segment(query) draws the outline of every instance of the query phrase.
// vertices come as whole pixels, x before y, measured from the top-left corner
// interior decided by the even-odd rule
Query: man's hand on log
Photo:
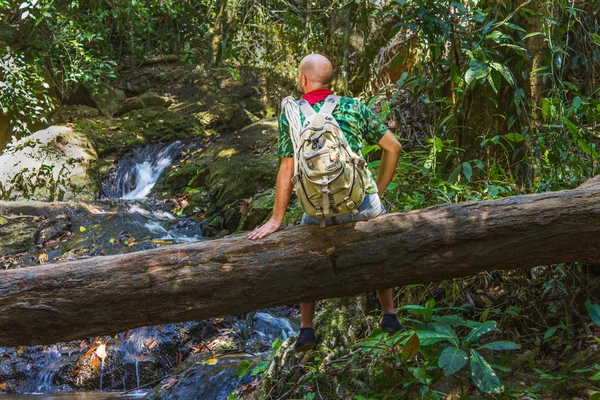
[[[281,224],[271,218],[267,223],[256,229],[248,234],[248,239],[253,240],[262,238],[267,236],[279,230]]]

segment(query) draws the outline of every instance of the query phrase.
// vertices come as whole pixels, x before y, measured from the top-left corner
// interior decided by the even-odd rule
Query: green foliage
[[[13,55],[5,59],[0,59],[0,110],[3,114],[8,116],[14,133],[29,133],[32,125],[38,122],[46,122],[45,113],[52,109],[52,102],[48,94],[49,85],[44,80],[40,73],[41,71],[34,65],[28,64],[21,55]]]

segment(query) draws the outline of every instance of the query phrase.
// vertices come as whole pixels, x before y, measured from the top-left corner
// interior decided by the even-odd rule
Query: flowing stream
[[[87,341],[20,348],[0,348],[0,385],[5,377],[26,377],[17,387],[18,394],[0,396],[9,399],[104,399],[121,398],[114,391],[127,392],[159,380],[172,373],[175,366],[184,359],[182,355],[193,359],[192,344],[205,337],[200,332],[214,332],[213,321],[201,321],[133,329],[112,337],[104,337],[107,355],[95,361],[93,342]],[[185,149],[186,145],[178,141],[168,145],[152,145],[136,149],[119,161],[113,172],[103,180],[101,199],[95,205],[99,211],[91,214],[71,216],[70,224],[76,228],[68,240],[42,249],[51,261],[101,255],[117,254],[176,243],[202,241],[201,222],[184,216],[174,215],[170,201],[159,201],[148,198],[159,177]],[[171,389],[180,398],[199,398],[214,399],[227,398],[230,392],[244,382],[237,377],[236,370],[238,364],[248,358],[247,354],[226,356],[215,365],[199,361],[189,363],[192,367],[200,365],[182,379]],[[224,330],[237,337],[242,337],[261,354],[268,351],[273,340],[294,334],[295,329],[286,316],[275,316],[269,310],[255,313],[252,322],[234,317],[231,326]],[[150,386],[127,394],[131,397],[140,397],[151,394]],[[96,391],[68,393],[73,387]]]
[[[106,199],[141,199],[145,198],[149,195],[157,180],[163,172],[184,149],[185,145],[179,141],[177,141],[166,146],[162,144],[156,144],[135,149],[133,152],[121,159],[116,168],[108,177],[104,179],[102,191],[100,197]]]

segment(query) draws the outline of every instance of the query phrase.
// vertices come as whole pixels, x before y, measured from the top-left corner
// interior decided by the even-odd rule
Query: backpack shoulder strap
[[[332,114],[333,111],[339,102],[340,100],[340,96],[333,95],[329,95],[325,100],[324,103],[319,112],[321,114]]]
[[[306,118],[307,118],[315,114],[316,114],[314,110],[310,104],[305,100],[301,100],[297,102],[300,109]]]

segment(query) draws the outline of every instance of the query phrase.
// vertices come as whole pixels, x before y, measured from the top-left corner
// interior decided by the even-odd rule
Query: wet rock
[[[97,185],[94,179],[88,174],[88,170],[97,160],[97,155],[89,140],[82,134],[67,127],[59,126],[53,126],[47,129],[39,131],[9,145],[0,159],[0,199],[9,200],[25,199],[43,201],[93,200],[96,196]]]
[[[167,97],[165,97],[153,92],[149,92],[143,94],[130,102],[123,105],[120,110],[121,114],[125,114],[134,110],[138,110],[153,107],[161,107],[168,108],[172,103],[173,105],[173,100]]]
[[[0,256],[20,253],[35,249],[37,228],[30,218],[11,218],[9,219],[0,217]]]
[[[287,337],[291,336],[295,334],[297,329],[292,326],[288,319],[280,317],[276,317],[266,312],[256,312],[253,317],[253,330],[263,341],[271,342],[283,336],[282,332],[284,332]]]
[[[246,355],[230,355],[216,359],[216,364],[204,362],[199,356],[192,356],[186,361],[182,372],[147,396],[148,399],[158,400],[175,399],[205,399],[216,400],[227,399],[231,393],[242,385],[251,382],[251,377],[247,375],[240,379],[237,375],[237,367],[245,360],[253,360]]]

